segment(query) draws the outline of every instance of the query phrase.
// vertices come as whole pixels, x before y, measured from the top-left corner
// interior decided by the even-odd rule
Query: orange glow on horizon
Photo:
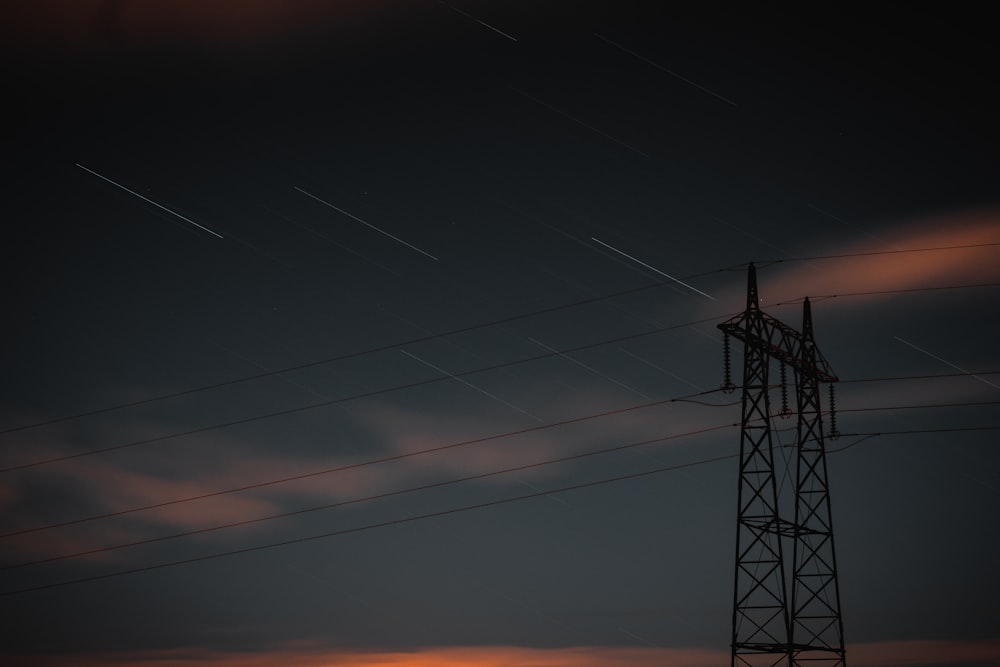
[[[250,653],[218,653],[197,649],[182,649],[134,653],[41,657],[16,657],[17,664],[27,667],[54,667],[71,663],[76,667],[270,667],[277,665],[287,667],[624,667],[717,667],[730,659],[728,653],[698,648],[680,649],[628,648],[604,647],[532,648],[509,646],[483,646],[479,647],[429,647],[405,651],[381,651],[308,649]]]
[[[550,667],[717,667],[730,661],[729,651],[698,648],[644,648],[595,647],[533,648],[509,646],[453,647],[427,647],[404,651],[348,650],[342,651],[291,645],[285,650],[238,653],[225,653],[196,648],[141,652],[42,657],[14,656],[16,664],[26,667],[52,667],[68,664],[80,667],[271,667],[276,664],[285,667]],[[883,667],[931,665],[996,665],[1000,659],[1000,639],[972,641],[898,641],[874,642],[847,646],[852,667]]]

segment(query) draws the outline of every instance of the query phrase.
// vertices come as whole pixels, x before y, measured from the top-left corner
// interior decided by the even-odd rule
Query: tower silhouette
[[[845,667],[845,656],[824,441],[820,383],[830,383],[832,411],[832,384],[838,380],[815,344],[809,299],[804,300],[802,333],[761,311],[754,264],[749,265],[746,311],[718,325],[724,334],[725,372],[724,389],[731,390],[729,337],[744,341],[744,352],[734,595],[731,644],[731,667],[747,667],[815,665],[819,667]],[[787,411],[786,366],[794,370],[797,413],[794,502],[794,516],[789,520],[786,505],[779,505],[778,472],[792,473],[776,469],[770,398],[769,368],[775,362],[781,365],[782,412]],[[791,546],[791,568],[786,568],[786,553]]]

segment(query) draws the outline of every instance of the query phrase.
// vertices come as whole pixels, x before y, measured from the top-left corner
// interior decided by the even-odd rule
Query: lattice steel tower
[[[803,329],[800,333],[760,310],[755,268],[752,263],[749,268],[746,311],[718,326],[724,333],[726,374],[722,388],[731,390],[729,337],[744,341],[744,359],[734,594],[731,667],[798,666],[845,667],[845,659],[820,399],[819,383],[831,383],[831,424],[833,420],[832,384],[838,380],[815,345],[809,300],[804,301]],[[795,465],[794,518],[783,516],[783,506],[779,507],[778,480],[772,439],[769,370],[773,361],[781,365],[782,413],[787,413],[786,366],[794,370],[798,420]],[[785,555],[790,545],[792,554],[792,569],[787,569]]]

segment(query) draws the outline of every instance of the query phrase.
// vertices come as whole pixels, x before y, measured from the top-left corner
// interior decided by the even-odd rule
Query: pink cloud
[[[758,276],[762,305],[766,308],[785,301],[828,295],[885,290],[900,290],[945,285],[1000,281],[1000,264],[997,260],[998,246],[990,246],[921,252],[895,252],[866,255],[860,253],[955,246],[974,246],[979,244],[1000,242],[1000,210],[984,210],[937,216],[909,222],[890,229],[880,235],[881,243],[874,243],[867,239],[836,248],[827,246],[802,254],[860,256],[820,259],[761,267]],[[721,303],[742,305],[744,290],[739,282],[720,298]],[[865,298],[880,299],[900,298],[892,294]],[[824,303],[824,309],[839,304],[837,299]]]

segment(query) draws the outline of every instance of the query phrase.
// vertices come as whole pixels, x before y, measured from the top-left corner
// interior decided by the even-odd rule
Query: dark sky
[[[654,2],[526,2],[402,0],[367,2],[46,1],[8,3],[2,29],[6,121],[4,341],[0,408],[1,658],[10,665],[455,665],[697,667],[727,663],[731,627],[740,394],[722,394],[722,322],[745,307],[746,266],[757,262],[764,309],[797,329],[803,296],[811,296],[818,345],[838,376],[837,439],[827,441],[845,634],[851,667],[909,664],[960,667],[1000,663],[998,468],[1000,217],[995,43],[986,16],[958,12],[713,5],[669,10]],[[794,422],[775,419],[776,445],[794,443]]]

